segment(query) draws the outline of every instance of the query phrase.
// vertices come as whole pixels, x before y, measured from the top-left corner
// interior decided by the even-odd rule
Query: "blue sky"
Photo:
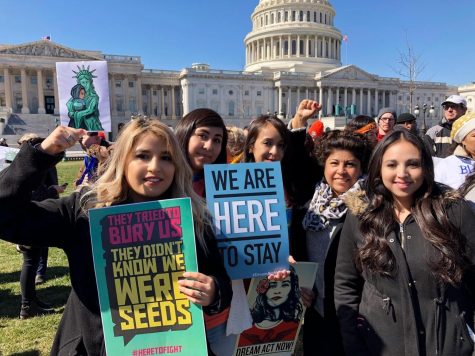
[[[68,47],[79,49],[99,50],[106,54],[139,55],[146,69],[181,69],[195,62],[209,63],[215,69],[241,70],[245,66],[243,37],[251,30],[250,16],[259,0],[140,0],[131,1],[115,0],[83,0],[78,2],[59,0],[0,0],[0,44],[18,44],[34,41],[51,34],[52,40]],[[455,85],[460,85],[475,81],[475,47],[472,43],[472,27],[475,22],[475,3],[471,0],[452,2],[445,0],[331,0],[337,13],[335,23],[342,33],[349,35],[348,52],[348,63],[357,65],[368,72],[382,76],[398,77],[395,71],[400,50],[404,50],[406,34],[420,60],[426,67],[418,79],[445,82]],[[343,47],[342,58],[346,65],[346,51]]]

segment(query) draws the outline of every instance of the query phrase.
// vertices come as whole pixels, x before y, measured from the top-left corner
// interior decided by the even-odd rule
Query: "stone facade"
[[[220,113],[228,124],[242,126],[258,115],[268,113],[278,113],[284,119],[292,116],[299,101],[305,98],[313,98],[324,105],[320,115],[330,127],[345,125],[346,119],[358,114],[375,116],[380,108],[386,106],[394,106],[398,113],[411,111],[409,89],[411,83],[395,78],[379,77],[353,65],[341,66],[341,50],[343,37],[334,24],[335,10],[327,0],[260,0],[251,17],[253,30],[244,39],[246,50],[246,65],[244,71],[216,70],[205,64],[195,64],[180,71],[144,69],[140,56],[110,55],[97,51],[71,49],[60,44],[45,40],[18,45],[0,45],[0,113],[16,113],[20,115],[58,115],[58,97],[54,64],[59,61],[74,61],[107,60],[109,71],[110,99],[113,133],[117,130],[118,123],[128,121],[132,114],[140,113],[161,118],[172,126],[187,112],[200,107],[208,107]],[[435,114],[433,118],[425,118],[428,125],[439,120],[442,115],[440,104],[447,96],[458,92],[457,88],[443,83],[419,82],[412,96],[412,106],[435,105]],[[475,90],[473,84],[471,88],[462,87],[461,94],[468,93],[474,97]]]

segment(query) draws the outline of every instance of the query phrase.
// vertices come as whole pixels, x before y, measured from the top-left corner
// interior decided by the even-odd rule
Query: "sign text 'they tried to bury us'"
[[[219,249],[222,254],[228,273],[232,279],[250,278],[266,274],[276,270],[288,268],[288,235],[286,209],[280,163],[243,163],[230,165],[222,164],[205,165],[205,175],[207,204],[212,216]]]

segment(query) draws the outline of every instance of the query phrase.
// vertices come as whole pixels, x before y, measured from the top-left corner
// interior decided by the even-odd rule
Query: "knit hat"
[[[397,118],[397,122],[398,124],[406,122],[415,121],[416,121],[416,117],[410,113],[401,113]]]
[[[378,122],[382,115],[384,115],[386,113],[391,113],[393,115],[394,119],[397,119],[397,115],[395,110],[391,107],[384,107],[379,110],[378,117]]]
[[[308,130],[308,134],[314,139],[321,136],[322,135],[324,131],[324,127],[323,123],[319,120],[315,120],[309,128]]]
[[[459,118],[453,123],[450,137],[456,142],[459,143],[472,131],[475,130],[475,113],[471,112],[467,113]]]

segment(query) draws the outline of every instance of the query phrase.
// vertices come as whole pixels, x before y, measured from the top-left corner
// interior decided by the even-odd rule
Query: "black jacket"
[[[346,354],[353,356],[363,355],[408,356],[424,355],[467,356],[472,355],[474,345],[468,334],[467,324],[473,330],[474,324],[475,284],[473,279],[475,242],[475,215],[464,201],[459,200],[451,203],[447,211],[450,220],[466,239],[471,265],[466,273],[461,288],[438,284],[430,271],[426,261],[435,255],[434,247],[425,240],[418,225],[412,216],[408,217],[403,225],[403,233],[406,238],[405,250],[401,249],[397,229],[388,236],[389,246],[396,260],[396,267],[389,277],[359,271],[354,259],[357,249],[363,245],[357,216],[352,213],[348,214],[342,231],[336,267],[335,282],[335,303],[341,329]],[[357,209],[361,212],[361,206]]]
[[[52,355],[105,355],[104,341],[93,262],[88,219],[81,209],[79,193],[74,193],[68,197],[54,200],[50,199],[40,202],[31,202],[29,192],[34,191],[48,169],[58,162],[61,156],[51,156],[41,152],[30,145],[24,145],[11,166],[0,173],[0,236],[7,241],[33,246],[53,246],[61,248],[65,251],[69,262],[72,289],[59,326],[51,352]],[[200,272],[212,276],[216,282],[217,300],[212,306],[203,308],[206,313],[211,314],[219,312],[229,306],[232,295],[231,284],[224,267],[212,232],[205,236],[207,251],[197,242],[197,258]]]

